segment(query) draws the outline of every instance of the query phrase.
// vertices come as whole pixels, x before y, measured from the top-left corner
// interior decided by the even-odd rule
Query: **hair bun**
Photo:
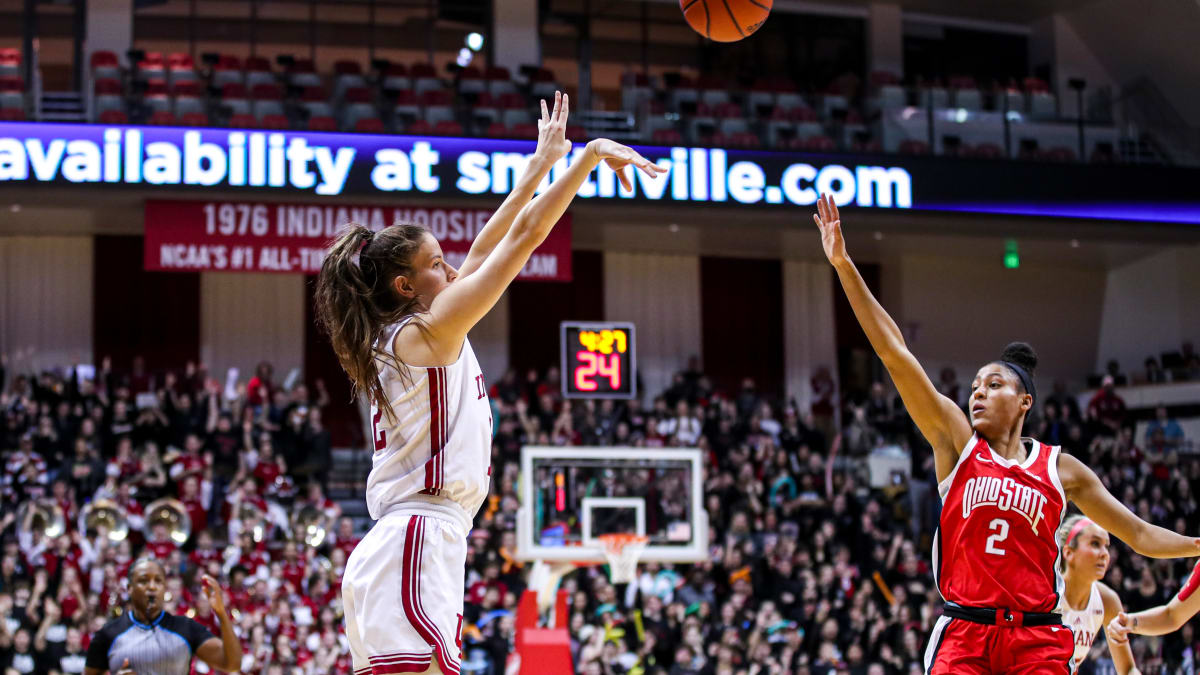
[[[1027,343],[1023,342],[1012,342],[1003,349],[1001,356],[1001,360],[1017,364],[1023,368],[1032,376],[1038,363],[1038,358],[1036,353],[1032,347]]]

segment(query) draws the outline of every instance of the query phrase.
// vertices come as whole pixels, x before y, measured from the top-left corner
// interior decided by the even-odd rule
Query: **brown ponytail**
[[[351,224],[341,233],[328,250],[317,279],[315,299],[318,320],[329,337],[340,363],[352,382],[355,392],[365,392],[371,402],[394,420],[394,413],[380,382],[380,362],[395,367],[403,378],[408,376],[403,361],[388,348],[381,349],[378,345],[385,328],[398,323],[417,309],[417,301],[399,296],[392,285],[397,276],[411,274],[411,262],[428,231],[418,225],[396,224],[375,233],[362,225]]]

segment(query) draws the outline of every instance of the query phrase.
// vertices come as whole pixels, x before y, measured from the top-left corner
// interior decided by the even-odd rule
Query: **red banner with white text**
[[[359,223],[377,231],[396,222],[409,222],[425,226],[439,242],[449,263],[460,267],[474,239],[492,214],[491,210],[426,207],[247,202],[239,201],[188,201],[146,200],[144,266],[149,271],[195,271],[262,272],[317,274],[324,258],[326,246],[347,223]],[[560,220],[520,273],[518,280],[571,282],[571,224],[569,212]]]

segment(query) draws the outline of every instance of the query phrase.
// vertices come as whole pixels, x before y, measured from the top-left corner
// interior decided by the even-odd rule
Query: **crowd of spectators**
[[[566,577],[572,655],[580,673],[889,675],[920,672],[925,642],[942,604],[931,579],[930,543],[938,515],[931,454],[893,392],[880,382],[862,393],[839,394],[826,369],[814,376],[809,408],[762,393],[750,379],[731,392],[717,390],[693,360],[660,395],[643,405],[619,401],[563,401],[556,369],[505,374],[490,390],[494,411],[493,488],[470,536],[465,581],[463,671],[500,675],[514,650],[516,608],[530,568],[514,558],[520,448],[527,444],[702,448],[706,456],[705,501],[712,534],[710,560],[692,565],[642,564],[634,583],[613,587],[602,567],[585,567]],[[196,365],[151,377],[138,367],[118,374],[106,362],[95,372],[0,373],[0,500],[0,673],[80,673],[89,635],[123,606],[125,569],[140,554],[163,559],[170,576],[168,609],[216,626],[197,581],[202,570],[220,579],[246,649],[242,674],[307,675],[352,672],[338,598],[344,562],[361,535],[326,496],[331,453],[320,415],[327,398],[320,383],[282,388],[264,364],[249,383],[226,390]],[[1114,424],[1056,384],[1030,422],[1032,435],[1063,446],[1095,468],[1112,492],[1146,520],[1185,533],[1195,529],[1200,463],[1180,449],[1180,428],[1163,409],[1146,439],[1138,439],[1123,416]],[[1115,541],[1108,581],[1133,611],[1164,602],[1180,587],[1191,561],[1147,561]],[[1142,673],[1191,672],[1199,644],[1192,623],[1171,636],[1132,640]],[[900,447],[912,457],[911,479],[871,488],[865,458],[888,447]],[[162,522],[142,532],[147,506],[161,496],[177,499],[192,519],[192,537],[180,546]],[[291,517],[307,503],[338,522],[327,541],[314,548],[290,538]],[[129,537],[117,542],[106,528],[81,526],[80,511],[101,498],[119,504],[131,525]],[[31,502],[56,504],[66,523],[60,535],[22,521]],[[941,391],[965,405],[967,389],[948,368],[937,380]],[[1103,637],[1086,669],[1106,673]]]

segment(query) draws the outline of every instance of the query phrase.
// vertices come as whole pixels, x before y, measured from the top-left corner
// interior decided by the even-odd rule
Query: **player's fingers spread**
[[[562,97],[562,104],[561,115],[564,125],[569,113],[569,96],[564,93]]]
[[[627,171],[627,170],[623,167],[616,172],[623,188],[627,191],[632,191],[633,187]]]
[[[818,214],[813,214],[813,219],[816,225],[823,231],[824,227],[822,220]]]
[[[540,99],[541,115],[542,121],[549,121],[550,117],[549,111],[545,99]]]

